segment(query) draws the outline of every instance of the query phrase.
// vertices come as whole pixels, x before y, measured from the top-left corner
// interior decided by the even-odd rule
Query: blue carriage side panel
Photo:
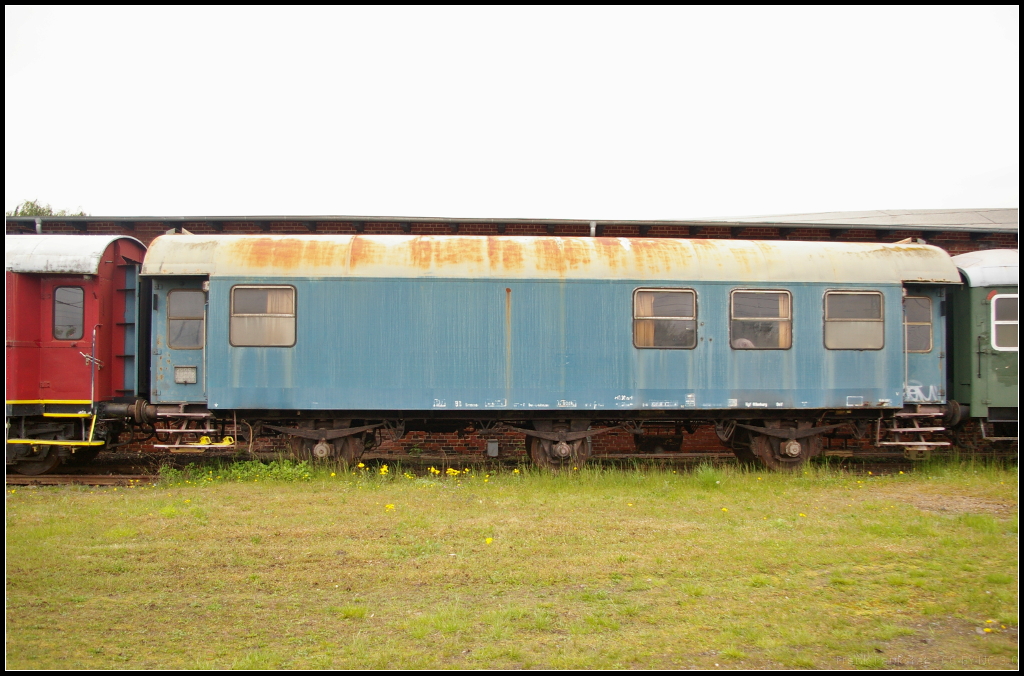
[[[153,403],[207,403],[206,388],[207,340],[205,323],[206,303],[203,288],[204,279],[200,277],[161,277],[152,282],[153,300],[151,305],[152,323],[151,399]],[[174,316],[172,306],[178,308],[178,316]]]
[[[314,279],[214,278],[210,294],[208,390],[213,409],[371,410],[558,410],[837,408],[852,406],[900,406],[903,377],[900,286],[871,286],[885,295],[885,344],[882,350],[826,350],[823,344],[822,297],[828,287],[818,284],[773,285],[760,288],[790,290],[793,298],[793,343],[788,350],[735,350],[729,346],[729,293],[759,286],[623,280],[605,281],[420,279]],[[233,347],[229,340],[230,287],[252,283],[293,285],[296,290],[296,344],[291,347]],[[696,349],[640,349],[632,345],[632,296],[638,288],[692,288],[698,297],[698,338]]]
[[[904,303],[905,336],[906,350],[904,363],[906,386],[904,397],[906,404],[946,403],[946,296],[945,289],[919,285],[907,285]],[[927,319],[917,314],[925,311]]]

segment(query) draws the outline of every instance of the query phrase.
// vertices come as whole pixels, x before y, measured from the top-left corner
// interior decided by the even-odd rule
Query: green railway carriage
[[[960,271],[964,284],[950,293],[952,361],[950,390],[954,399],[970,409],[961,414],[962,418],[973,418],[979,423],[976,432],[979,440],[998,441],[1016,440],[1018,420],[1018,316],[1019,251],[1003,249],[972,252],[952,257]]]

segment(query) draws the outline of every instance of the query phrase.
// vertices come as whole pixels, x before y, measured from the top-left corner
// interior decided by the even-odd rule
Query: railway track
[[[12,474],[6,474],[6,485],[37,485],[41,486],[56,485],[122,486],[156,483],[159,477],[155,475],[93,475],[77,474],[59,475],[55,474],[31,476]]]

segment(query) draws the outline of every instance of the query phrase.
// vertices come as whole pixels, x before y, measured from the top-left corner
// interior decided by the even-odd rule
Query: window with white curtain
[[[878,350],[884,347],[883,295],[879,292],[861,291],[832,291],[825,294],[824,342],[826,349],[837,350]]]
[[[992,347],[998,351],[1018,351],[1019,335],[1018,337],[1019,315],[1018,294],[997,294],[992,299]]]
[[[236,286],[231,289],[230,343],[234,346],[286,347],[294,346],[296,341],[296,317],[295,288],[291,286],[264,286]]]

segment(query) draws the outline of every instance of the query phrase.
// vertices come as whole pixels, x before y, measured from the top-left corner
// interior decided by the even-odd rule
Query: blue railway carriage
[[[485,427],[500,423],[527,433],[532,459],[543,467],[586,460],[593,435],[622,426],[639,435],[652,423],[711,424],[741,458],[777,467],[794,467],[821,451],[822,436],[844,425],[866,434],[867,424],[898,415],[942,412],[947,403],[945,299],[961,276],[944,250],[922,244],[545,237],[389,236],[203,236],[174,233],[154,240],[141,274],[153,323],[150,373],[140,375],[150,399],[133,410],[138,419],[195,415],[205,429],[228,419],[257,433],[289,435],[299,454],[356,459],[380,428],[442,430],[471,421]],[[879,424],[880,442],[907,448],[907,439]]]

